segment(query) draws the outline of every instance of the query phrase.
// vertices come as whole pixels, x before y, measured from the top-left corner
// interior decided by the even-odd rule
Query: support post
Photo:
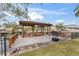
[[[42,27],[43,29],[43,36],[44,34],[44,26]]]
[[[41,35],[43,35],[42,29],[42,25],[41,28]]]
[[[32,36],[34,36],[34,26],[32,26]]]
[[[37,35],[39,35],[39,25],[37,28]]]
[[[49,37],[51,34],[51,26],[49,26]]]
[[[4,56],[6,56],[6,38],[4,36]]]
[[[38,32],[39,28],[38,30],[38,25],[36,28],[36,35],[37,37],[39,33]]]
[[[47,27],[47,35],[48,33],[48,25]]]
[[[51,34],[51,26],[47,26],[47,32],[50,37]]]
[[[24,26],[22,24],[22,37],[24,37]]]
[[[44,26],[41,26],[41,32],[44,36]]]

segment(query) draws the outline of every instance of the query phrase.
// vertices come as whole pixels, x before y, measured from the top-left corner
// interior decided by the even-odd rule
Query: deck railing
[[[39,36],[43,36],[45,34],[42,32],[36,32],[32,33],[33,32],[29,33],[25,33],[23,34],[24,36],[22,37],[28,37]],[[46,33],[46,32],[45,31],[45,33]]]
[[[9,43],[9,47],[10,49],[15,42],[16,40],[16,34],[13,35],[8,39]]]

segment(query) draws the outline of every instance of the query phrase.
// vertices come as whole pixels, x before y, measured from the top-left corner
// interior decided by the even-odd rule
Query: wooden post
[[[49,37],[51,34],[51,26],[49,26]]]
[[[48,25],[47,27],[47,35],[48,33]]]
[[[41,28],[41,33],[42,31],[42,26]]]
[[[32,36],[34,36],[34,26],[30,26],[32,27]]]
[[[24,37],[24,26],[22,24],[22,37]]]
[[[41,35],[43,35],[42,29],[42,25],[41,28]]]
[[[51,34],[51,26],[47,26],[47,32],[50,37]]]
[[[41,26],[41,32],[43,36],[44,34],[44,26]]]
[[[44,26],[42,27],[43,29],[43,36],[44,34]]]
[[[37,25],[36,30],[36,35],[37,37],[39,33],[38,32],[39,29]]]

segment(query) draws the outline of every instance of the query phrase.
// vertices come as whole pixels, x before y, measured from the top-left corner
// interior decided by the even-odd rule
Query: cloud
[[[5,15],[12,16],[10,13],[6,12],[3,13],[7,14]]]
[[[32,21],[33,20],[43,20],[44,18],[44,16],[35,12],[31,12],[30,14],[29,12],[29,15]]]
[[[65,11],[72,8],[73,7],[63,7],[65,8],[60,8],[59,11]]]
[[[65,8],[60,8],[59,11],[63,11],[67,9]]]
[[[67,15],[67,12],[57,11],[52,11],[52,14],[57,15]]]
[[[58,23],[63,23],[64,21],[64,19],[60,19],[55,21]]]
[[[56,10],[49,10],[38,8],[28,8],[29,12],[36,12],[42,14],[46,14],[59,15],[67,15],[68,13],[68,12]]]

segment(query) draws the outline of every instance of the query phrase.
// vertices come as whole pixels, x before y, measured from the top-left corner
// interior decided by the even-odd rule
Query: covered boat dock
[[[50,35],[51,34],[51,26],[53,25],[48,23],[42,23],[42,22],[33,22],[33,21],[19,21],[21,27],[22,26],[22,37],[26,37],[26,36],[43,36],[44,34],[47,34]],[[27,27],[27,28],[30,27],[29,31],[30,30],[30,32],[28,32],[27,30],[24,30],[25,27]],[[31,29],[31,30],[30,29]]]

